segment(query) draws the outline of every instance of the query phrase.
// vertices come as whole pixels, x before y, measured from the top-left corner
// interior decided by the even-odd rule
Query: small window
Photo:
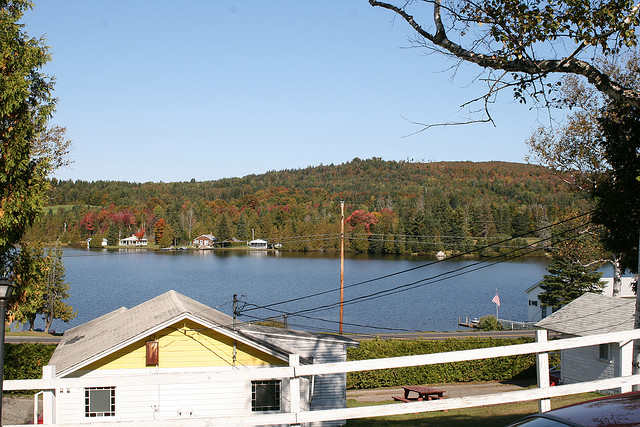
[[[98,387],[96,388],[85,388],[85,417],[98,417],[115,416],[115,387]]]
[[[613,360],[611,358],[611,344],[600,344],[599,347],[599,358],[603,360],[609,361]]]
[[[277,380],[269,380],[267,381],[252,381],[252,411],[279,411],[281,407],[280,403],[281,389],[281,381]]]

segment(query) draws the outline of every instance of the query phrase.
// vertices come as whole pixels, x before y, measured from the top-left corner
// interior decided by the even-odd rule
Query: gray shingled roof
[[[634,329],[635,299],[614,298],[592,293],[586,293],[543,320],[539,321],[535,326],[552,331],[577,336],[583,336]]]
[[[64,376],[100,358],[182,319],[187,318],[257,348],[267,351],[273,355],[285,360],[293,350],[276,344],[271,340],[266,340],[260,336],[269,329],[273,329],[279,334],[306,338],[352,342],[350,339],[298,331],[285,330],[277,328],[261,327],[236,322],[236,331],[232,329],[233,318],[172,290],[129,309],[123,307],[93,320],[68,330],[64,334],[49,362],[50,366],[55,364],[57,376]]]

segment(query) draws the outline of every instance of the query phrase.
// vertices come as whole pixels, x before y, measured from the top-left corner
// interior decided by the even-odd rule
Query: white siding
[[[163,385],[157,386],[116,386],[116,416],[108,419],[115,421],[119,420],[174,419],[181,416],[188,417],[219,417],[251,413],[251,381],[236,382],[228,380],[196,385],[188,384]],[[56,420],[60,423],[89,423],[97,419],[84,417],[84,388],[72,388],[56,390]],[[104,386],[108,386],[108,377],[124,375],[153,375],[158,371],[154,369],[135,369],[82,372],[76,372],[75,377],[106,377]],[[309,399],[311,388],[309,379],[302,379],[300,383],[301,397],[301,411],[310,410]],[[290,411],[289,386],[288,381],[283,380],[281,391],[282,412]],[[210,372],[229,370],[225,368],[208,369],[188,368],[187,372]],[[316,425],[340,425],[336,422],[331,423],[320,423]],[[166,369],[161,372],[176,372],[178,369]],[[316,381],[316,386],[320,383],[322,388],[323,381]],[[345,374],[338,374],[341,378]]]
[[[309,379],[309,387],[313,389],[313,396],[308,394],[311,390],[307,391],[306,397],[302,393],[302,401],[310,400],[310,410],[333,409],[346,408],[346,374],[317,375],[313,380]],[[301,357],[313,358],[313,364],[347,361],[346,345],[340,342],[307,338],[277,336],[277,341],[281,346],[299,351]],[[345,420],[331,422],[317,423],[310,424],[324,426],[343,425]],[[264,335],[259,338],[275,342],[275,337]]]
[[[614,344],[611,348],[611,361],[604,360],[599,358],[599,346],[593,346],[563,350],[561,357],[561,377],[562,383],[567,384],[610,378],[615,376],[615,361],[619,350]]]

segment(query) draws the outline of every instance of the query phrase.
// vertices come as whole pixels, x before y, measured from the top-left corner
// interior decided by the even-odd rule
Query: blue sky
[[[386,160],[479,161],[496,160],[522,162],[527,149],[524,142],[534,129],[545,122],[545,114],[514,102],[509,93],[502,94],[492,113],[497,126],[489,124],[436,128],[407,137],[420,128],[409,121],[433,123],[459,121],[468,116],[459,105],[482,94],[485,85],[471,82],[480,70],[470,64],[458,69],[454,79],[450,60],[409,47],[410,28],[387,11],[372,7],[364,0],[286,1],[124,0],[39,0],[23,20],[30,36],[45,36],[53,58],[44,71],[56,77],[57,112],[52,122],[66,127],[73,142],[71,157],[75,164],[56,173],[60,179],[151,181],[209,180],[324,164],[339,164],[357,158],[381,157]]]

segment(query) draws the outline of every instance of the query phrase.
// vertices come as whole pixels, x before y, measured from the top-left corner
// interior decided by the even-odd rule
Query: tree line
[[[282,243],[285,250],[306,251],[333,251],[339,249],[340,217],[340,201],[344,201],[348,249],[359,252],[394,254],[437,251],[466,252],[496,240],[531,233],[530,237],[545,238],[548,232],[534,232],[572,212],[587,210],[589,205],[587,198],[571,191],[565,182],[547,168],[526,164],[498,162],[444,162],[430,163],[357,158],[341,165],[324,165],[206,182],[136,183],[113,181],[51,181],[52,190],[49,204],[40,220],[29,231],[28,238],[46,241],[56,239],[73,244],[95,237],[100,242],[104,236],[111,245],[121,238],[136,234],[160,245],[187,244],[200,234],[213,234],[221,241],[233,238],[244,241],[260,238]]]

